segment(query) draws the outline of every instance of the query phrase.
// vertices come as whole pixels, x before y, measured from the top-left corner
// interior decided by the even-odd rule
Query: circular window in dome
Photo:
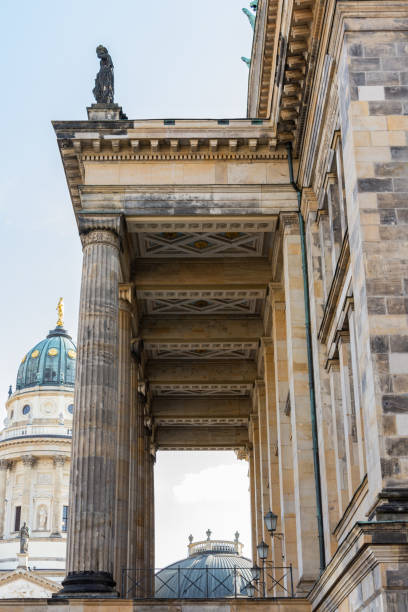
[[[32,358],[37,358],[39,356],[39,352],[37,349],[33,351],[31,355]]]
[[[24,355],[24,356],[21,361],[21,363],[24,363],[26,360],[27,355]]]
[[[30,405],[24,405],[22,411],[23,415],[27,415],[29,413],[31,408]]]
[[[71,349],[70,348],[67,352],[68,356],[72,359],[76,359],[76,351],[75,351]]]
[[[67,408],[68,412],[72,414],[73,414],[74,406],[73,404],[69,404]]]
[[[55,348],[50,348],[48,352],[48,355],[51,356],[56,356],[58,354],[58,350]]]

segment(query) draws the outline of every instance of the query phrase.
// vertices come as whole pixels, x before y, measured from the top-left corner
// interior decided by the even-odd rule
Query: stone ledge
[[[0,600],[0,609],[11,610],[18,612],[57,612],[62,605],[64,612],[85,612],[89,610],[95,612],[111,612],[115,611],[142,612],[245,612],[311,612],[311,604],[305,599],[271,598],[262,600],[256,599],[250,600],[244,599],[178,600],[168,599],[135,601],[131,600],[84,599],[68,600],[27,599],[23,601],[19,599]]]

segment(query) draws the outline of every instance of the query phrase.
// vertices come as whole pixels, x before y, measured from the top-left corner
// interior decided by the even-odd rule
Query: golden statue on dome
[[[64,306],[63,299],[64,298],[60,297],[56,309],[58,313],[57,327],[63,327],[64,323],[63,321],[64,313]]]

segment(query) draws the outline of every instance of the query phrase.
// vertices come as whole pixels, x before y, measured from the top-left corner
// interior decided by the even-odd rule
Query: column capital
[[[312,188],[303,188],[302,192],[301,207],[301,211],[303,216],[306,221],[308,220],[310,214],[317,212],[318,206],[318,201],[315,193]]]
[[[23,455],[22,454],[21,459],[24,465],[28,467],[32,467],[36,461],[36,458],[32,455],[26,454],[28,455]]]
[[[340,368],[339,359],[338,359],[330,358],[332,359],[327,359],[325,366],[325,368],[330,374],[330,371],[339,371]]]
[[[299,221],[297,212],[285,212],[279,214],[279,222],[281,230],[284,235],[291,234],[299,234]]]
[[[263,379],[259,378],[255,380],[254,385],[254,391],[257,393],[265,393],[265,383]]]
[[[266,351],[273,351],[274,345],[273,339],[270,337],[261,337],[260,339],[261,343],[261,347]]]
[[[66,457],[62,455],[57,455],[53,456],[53,462],[56,467],[60,466],[60,467],[64,466],[66,459]]]
[[[128,312],[127,313],[132,315],[135,302],[134,295],[134,287],[132,283],[120,283],[119,286],[119,309],[124,312]]]
[[[99,217],[90,217],[83,215],[78,215],[78,227],[83,249],[90,244],[104,243],[116,247],[119,251],[124,229],[124,222],[122,216],[107,217],[103,216]]]
[[[243,446],[245,447],[242,447],[235,449],[235,453],[238,460],[242,460],[249,461],[249,456],[250,452],[248,447],[247,446]]]
[[[12,461],[7,459],[0,459],[0,470],[4,470],[5,471],[10,468],[12,467]]]

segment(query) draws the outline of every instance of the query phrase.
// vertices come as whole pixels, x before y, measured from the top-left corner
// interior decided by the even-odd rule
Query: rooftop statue
[[[58,327],[63,327],[64,323],[63,319],[64,315],[64,307],[63,298],[61,297],[58,302],[56,310],[57,310],[58,314],[57,328]]]
[[[95,80],[95,86],[93,90],[93,93],[97,103],[104,104],[114,104],[114,86],[113,63],[107,49],[103,45],[99,45],[96,49],[97,56],[100,60],[100,68]]]
[[[251,0],[250,4],[250,8],[255,12],[257,11],[258,5],[258,0]]]
[[[249,68],[251,63],[251,59],[249,58],[247,58],[243,56],[241,56],[241,60],[247,64],[248,68]]]

